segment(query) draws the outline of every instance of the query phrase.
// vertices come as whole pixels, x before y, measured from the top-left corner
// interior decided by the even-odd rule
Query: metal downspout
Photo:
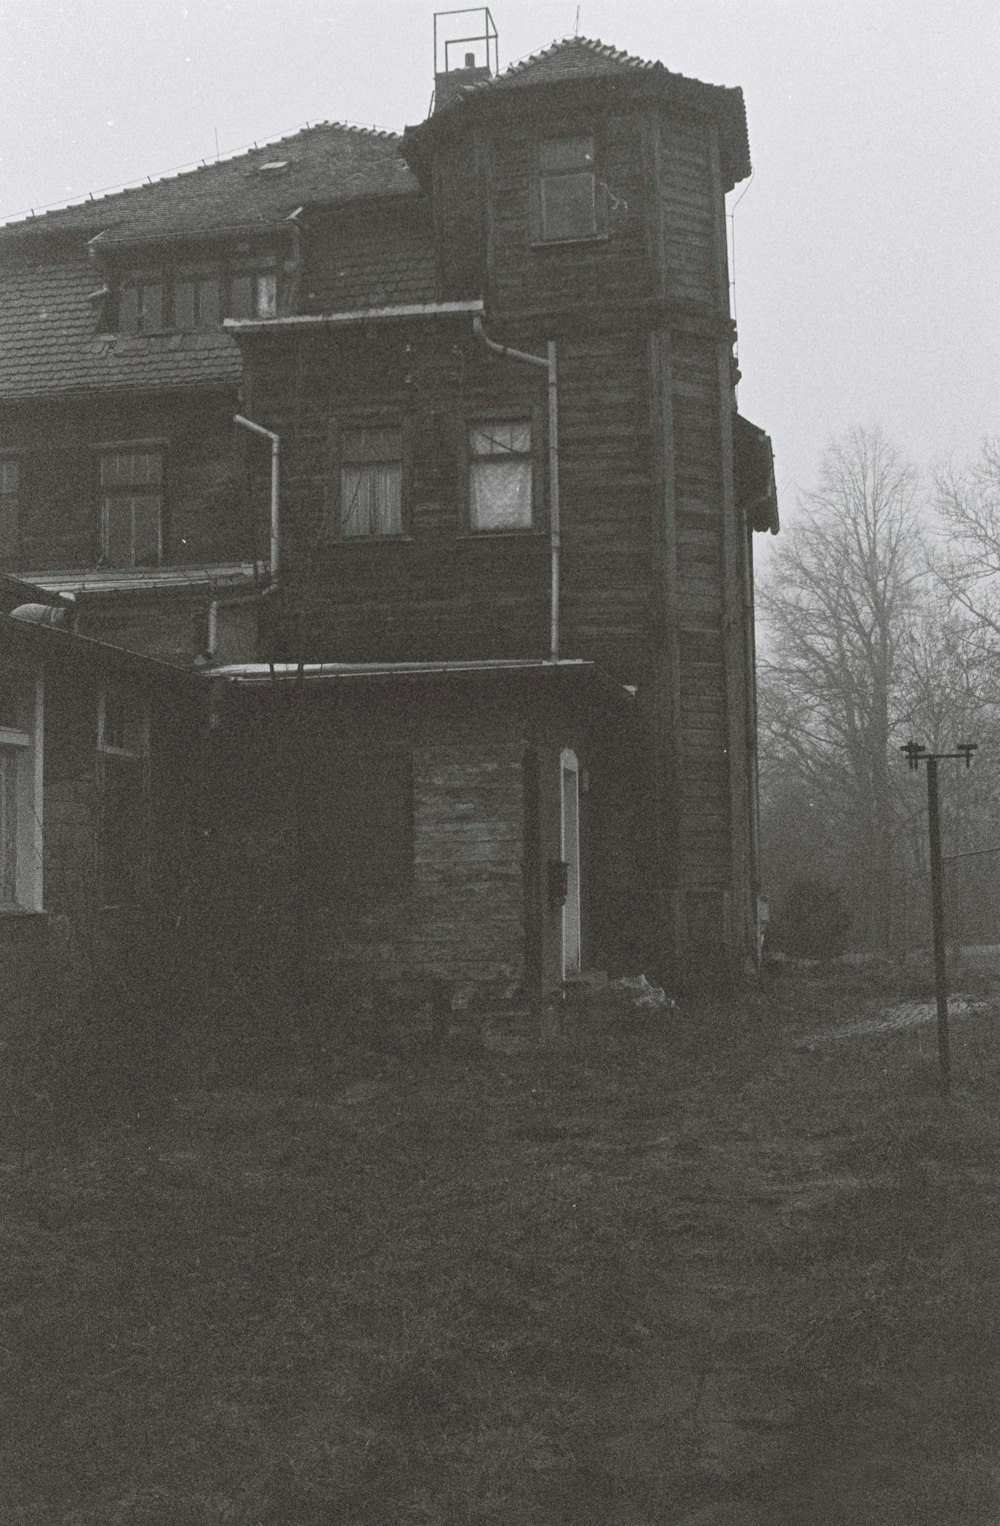
[[[500,356],[545,369],[547,373],[548,405],[548,432],[551,584],[550,593],[550,661],[559,661],[560,634],[559,621],[560,595],[560,555],[561,539],[560,516],[558,425],[557,364],[556,346],[554,341],[548,341],[546,358],[501,344],[491,339],[485,332],[481,318],[475,317],[473,321],[473,331],[487,348]]]
[[[269,440],[271,444],[270,544],[270,579],[266,594],[273,594],[278,586],[280,567],[280,524],[279,507],[281,442],[278,434],[238,414],[233,419],[235,424]]]

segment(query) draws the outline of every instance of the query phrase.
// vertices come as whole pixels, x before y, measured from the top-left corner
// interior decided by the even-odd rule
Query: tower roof
[[[403,139],[403,153],[419,175],[425,170],[428,150],[435,137],[470,113],[488,110],[490,104],[532,89],[563,92],[590,85],[597,91],[625,91],[658,100],[664,108],[680,115],[715,121],[719,127],[723,173],[729,187],[748,176],[751,168],[743,94],[739,88],[714,85],[670,71],[662,63],[644,60],[595,39],[569,36],[520,61],[493,77],[463,86],[426,122],[406,130]]]

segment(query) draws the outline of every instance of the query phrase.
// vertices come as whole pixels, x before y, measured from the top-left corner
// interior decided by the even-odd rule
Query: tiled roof
[[[576,36],[552,42],[548,47],[511,65],[496,77],[470,89],[516,87],[578,77],[596,77],[630,75],[637,70],[669,72],[659,63],[644,60],[596,40]]]
[[[686,113],[717,120],[720,124],[724,165],[733,184],[750,174],[749,148],[742,90],[705,83],[668,70],[663,64],[638,58],[594,39],[574,36],[557,42],[511,66],[495,77],[465,85],[425,123],[407,129],[402,143],[408,159],[422,173],[425,165],[424,143],[443,119],[451,119],[466,106],[530,87],[564,85],[574,81],[610,82],[648,81],[667,106]]]
[[[229,159],[8,225],[7,231],[105,233],[108,238],[154,238],[163,234],[275,223],[303,204],[314,202],[337,202],[415,192],[418,186],[401,155],[398,135],[326,122]]]
[[[221,330],[144,336],[97,332],[98,305],[88,300],[105,277],[86,260],[86,241],[101,231],[100,247],[232,228],[276,226],[300,206],[315,211],[325,205],[382,202],[375,219],[347,214],[343,233],[333,232],[337,258],[321,278],[308,271],[301,300],[302,310],[434,300],[437,291],[430,221],[417,203],[418,184],[400,156],[397,137],[325,123],[235,159],[0,229],[3,299],[0,305],[0,399],[94,391],[154,390],[237,383],[241,372],[240,354],[232,338]],[[268,163],[286,167],[263,170]]]
[[[99,280],[83,254],[72,262],[55,263],[22,250],[3,273],[3,300],[0,304],[0,398],[11,399],[82,391],[155,390],[165,387],[185,387],[238,381],[242,369],[235,343],[221,331],[148,337],[96,333],[95,307],[87,298]]]

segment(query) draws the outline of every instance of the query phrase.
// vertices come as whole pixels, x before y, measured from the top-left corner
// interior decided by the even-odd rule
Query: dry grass
[[[123,1109],[69,1141],[11,1152],[2,1175],[5,1247],[0,1292],[8,1401],[0,1444],[0,1522],[98,1526],[287,1526],[397,1522],[658,1526],[665,1522],[992,1523],[998,1515],[995,1445],[1000,1222],[996,1216],[998,1064],[996,1011],[955,1025],[956,1097],[947,1107],[936,1098],[930,1031],[835,1039],[824,1036],[888,998],[855,972],[791,976],[736,1007],[684,1008],[661,1025],[583,1014],[566,1037],[496,1034],[488,1047],[451,1043],[437,1060],[334,1050],[259,1072],[242,1089],[186,1090],[156,1109]]]

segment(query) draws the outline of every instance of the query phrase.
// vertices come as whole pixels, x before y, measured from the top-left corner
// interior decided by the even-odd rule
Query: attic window
[[[540,144],[538,155],[537,222],[535,237],[538,242],[557,242],[604,237],[607,231],[607,214],[605,189],[597,183],[594,141],[592,135],[549,140]]]
[[[124,272],[118,295],[118,327],[121,332],[144,334],[214,330],[224,317],[248,318],[277,316],[279,295],[276,257],[272,252],[241,248],[230,255],[218,256],[202,262],[183,260],[155,271]]]

